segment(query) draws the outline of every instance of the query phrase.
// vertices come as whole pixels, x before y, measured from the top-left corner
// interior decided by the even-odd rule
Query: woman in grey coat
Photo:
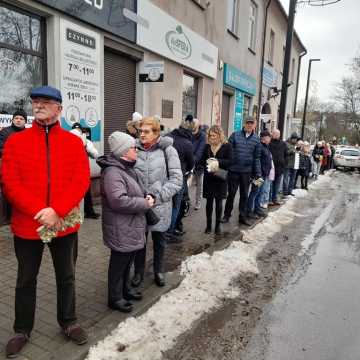
[[[138,179],[134,167],[137,157],[137,152],[134,138],[124,133],[117,131],[110,135],[109,142],[111,154],[98,158],[97,162],[102,169],[101,180],[102,206],[102,222],[103,238],[105,245],[109,247],[111,251],[108,274],[108,306],[113,309],[124,312],[129,312],[133,309],[129,300],[141,300],[142,294],[129,288],[129,273],[136,251],[143,248],[145,244],[146,221],[145,214],[154,204],[153,198],[145,195],[142,188],[138,183]]]
[[[155,200],[154,211],[161,220],[155,225],[148,228],[152,235],[154,254],[154,273],[155,281],[158,286],[165,286],[164,267],[164,256],[166,241],[165,233],[170,226],[172,210],[172,198],[181,188],[183,184],[183,177],[178,153],[172,145],[174,139],[167,137],[160,137],[160,124],[154,117],[148,117],[143,119],[140,123],[140,137],[138,145],[138,158],[135,167],[141,183],[147,194],[151,194]],[[146,247],[137,252],[135,259],[135,275],[132,282],[133,286],[139,286],[143,279],[144,275],[146,255]]]

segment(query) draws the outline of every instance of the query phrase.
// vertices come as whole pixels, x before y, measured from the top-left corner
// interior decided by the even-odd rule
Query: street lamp
[[[308,95],[310,78],[311,70],[311,66],[312,62],[319,61],[321,61],[321,59],[309,59],[308,71],[307,82],[305,99],[303,115],[301,132],[301,136],[302,138],[304,137],[304,133],[306,121],[306,115],[307,107]]]

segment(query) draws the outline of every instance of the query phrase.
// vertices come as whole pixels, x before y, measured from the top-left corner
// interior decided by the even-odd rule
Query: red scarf
[[[158,142],[158,138],[149,143],[143,144],[143,146],[145,150],[146,151],[147,151]]]

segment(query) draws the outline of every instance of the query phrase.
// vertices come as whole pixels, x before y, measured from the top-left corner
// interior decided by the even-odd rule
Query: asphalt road
[[[165,355],[165,359],[180,360],[218,360],[343,360],[358,359],[360,351],[360,313],[359,309],[360,287],[360,175],[356,173],[347,173],[337,172],[332,174],[331,181],[325,183],[319,188],[309,192],[310,196],[298,200],[298,217],[280,233],[275,236],[269,247],[258,259],[262,271],[256,279],[243,279],[242,286],[244,296],[226,305],[220,311],[210,314],[179,340],[172,351]]]
[[[310,260],[309,266],[304,269],[298,269],[287,286],[280,291],[272,303],[268,306],[242,359],[247,360],[313,360],[353,360],[359,358],[360,350],[360,313],[359,309],[360,289],[360,175],[354,174],[336,173],[331,184],[324,190],[334,194],[329,206],[333,206],[325,223],[317,232],[314,243],[306,254]]]

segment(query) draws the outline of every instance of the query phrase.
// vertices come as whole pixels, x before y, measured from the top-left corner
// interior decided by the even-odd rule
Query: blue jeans
[[[295,183],[296,176],[297,170],[295,169],[284,169],[283,180],[283,192],[284,196],[289,195],[292,193]]]
[[[270,189],[272,181],[269,180],[269,178],[266,178],[263,184],[260,189],[260,192],[258,196],[260,205],[263,205],[268,204],[269,201]]]
[[[280,188],[281,183],[283,175],[282,173],[278,174],[276,173],[276,169],[275,172],[275,178],[273,182],[271,184],[271,196],[270,198],[272,202],[277,202],[278,200],[278,195]]]
[[[260,208],[259,197],[258,195],[260,194],[261,187],[258,187],[252,184],[251,186],[251,190],[248,198],[247,205],[247,210],[248,214],[251,213]]]
[[[174,195],[173,200],[173,206],[172,210],[171,223],[168,231],[171,233],[174,232],[176,225],[176,223],[180,210],[185,188],[184,184],[177,194]]]

